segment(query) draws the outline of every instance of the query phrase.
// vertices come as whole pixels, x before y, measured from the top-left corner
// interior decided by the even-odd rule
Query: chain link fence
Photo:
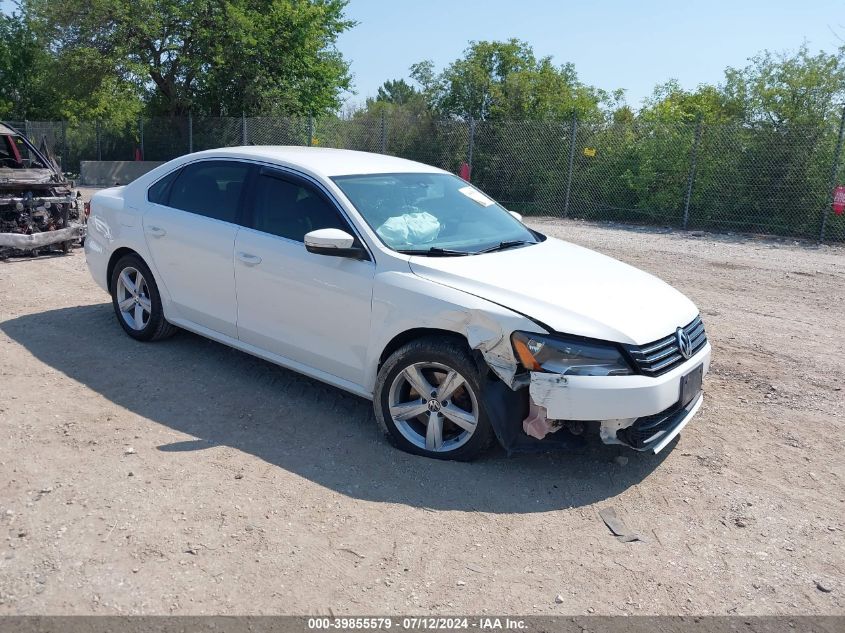
[[[832,188],[845,180],[842,158],[843,125],[789,127],[691,123],[668,124],[639,121],[622,124],[602,124],[577,121],[443,121],[430,116],[387,110],[382,114],[369,113],[349,118],[145,118],[132,125],[118,126],[92,122],[9,122],[27,134],[37,145],[44,141],[68,173],[78,173],[81,160],[168,160],[193,151],[236,145],[312,145],[384,153],[430,164],[455,173],[469,170],[471,182],[510,208],[525,215],[646,224],[683,228],[772,234],[832,241],[845,241],[845,217],[831,212]]]

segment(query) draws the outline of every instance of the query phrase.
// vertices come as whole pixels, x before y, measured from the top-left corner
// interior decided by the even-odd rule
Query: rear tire
[[[172,336],[179,329],[165,320],[160,295],[151,271],[139,255],[132,253],[121,257],[114,268],[110,282],[113,307],[119,324],[130,337],[140,341],[154,341]]]
[[[494,437],[488,414],[488,406],[482,386],[482,374],[463,341],[457,338],[439,337],[428,337],[411,342],[394,352],[385,362],[379,371],[373,400],[375,416],[381,428],[393,445],[407,452],[437,459],[464,461],[472,460],[489,447]]]

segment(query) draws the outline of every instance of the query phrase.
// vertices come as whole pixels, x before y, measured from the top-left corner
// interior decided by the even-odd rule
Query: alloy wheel
[[[124,321],[132,330],[139,331],[143,330],[147,325],[151,316],[152,304],[147,283],[140,271],[133,267],[127,267],[122,270],[117,280],[116,289],[116,297],[118,308]]]
[[[457,371],[441,363],[428,362],[410,364],[394,378],[388,397],[389,413],[396,427],[405,438],[417,447],[434,452],[446,452],[456,450],[468,442],[475,432],[478,424],[479,410],[477,397],[468,381]]]

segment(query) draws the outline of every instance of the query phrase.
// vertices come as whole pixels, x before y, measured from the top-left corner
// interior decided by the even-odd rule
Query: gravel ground
[[[0,262],[0,532],[0,614],[514,613],[519,614],[840,614],[845,612],[845,462],[843,455],[845,249],[784,242],[536,220],[539,229],[611,255],[657,274],[688,294],[702,310],[714,348],[704,407],[676,444],[657,457],[594,444],[576,453],[507,457],[498,449],[473,464],[443,463],[410,456],[389,447],[379,435],[368,402],[186,332],[159,344],[138,344],[121,333],[106,297],[87,274],[83,254]],[[644,540],[624,544],[614,538],[597,514],[608,506]]]

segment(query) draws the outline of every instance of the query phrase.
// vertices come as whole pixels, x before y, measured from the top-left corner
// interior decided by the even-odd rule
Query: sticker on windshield
[[[495,202],[473,187],[466,186],[459,189],[458,191],[482,206],[487,207],[495,204]]]

